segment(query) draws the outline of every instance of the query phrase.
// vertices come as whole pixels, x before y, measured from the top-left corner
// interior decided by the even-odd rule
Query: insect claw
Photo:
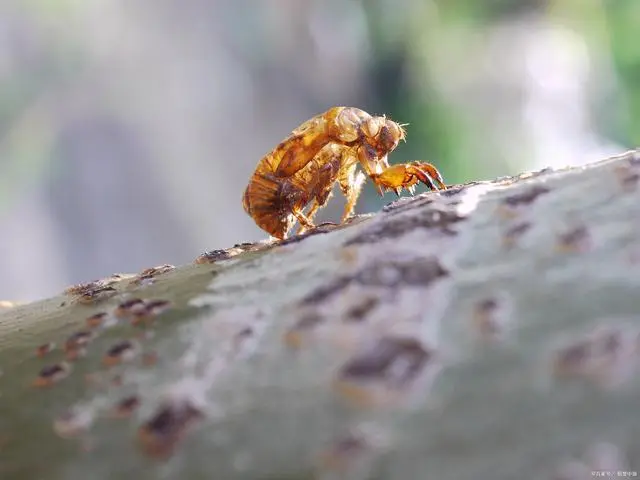
[[[412,185],[412,186],[407,187],[407,189],[410,193],[413,196],[415,192],[415,186]]]
[[[400,187],[397,187],[393,189],[398,198],[400,197],[401,189]]]
[[[378,184],[376,184],[376,186],[377,190],[381,197],[384,196],[384,190],[382,186]]]

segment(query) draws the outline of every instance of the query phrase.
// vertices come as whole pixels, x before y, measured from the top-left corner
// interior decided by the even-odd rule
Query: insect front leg
[[[372,179],[380,189],[389,189],[394,190],[398,195],[401,188],[407,188],[412,190],[415,185],[420,182],[426,185],[432,190],[445,190],[446,186],[439,171],[430,163],[416,162],[392,165],[385,168],[379,173],[374,173],[370,175]]]

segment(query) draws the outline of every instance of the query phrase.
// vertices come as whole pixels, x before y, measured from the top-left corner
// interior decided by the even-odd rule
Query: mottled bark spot
[[[433,357],[433,352],[427,349],[419,340],[412,338],[403,338],[383,337],[376,343],[358,354],[345,364],[339,372],[339,379],[345,381],[368,382],[384,382],[387,386],[400,387],[405,387],[417,378]]]

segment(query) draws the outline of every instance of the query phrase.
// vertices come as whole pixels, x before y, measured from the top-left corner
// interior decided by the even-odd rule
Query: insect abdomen
[[[286,186],[284,182],[276,177],[270,178],[270,176],[255,173],[252,178],[244,193],[243,200],[243,206],[245,210],[254,220],[257,225],[271,235],[280,239],[284,238],[286,234],[292,227],[295,219],[291,213],[291,202],[287,200],[286,192],[284,191]]]

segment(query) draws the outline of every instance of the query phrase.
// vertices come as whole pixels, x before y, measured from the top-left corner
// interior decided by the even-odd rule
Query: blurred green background
[[[490,178],[527,170],[584,163],[640,145],[640,0],[180,0],[3,0],[0,4],[0,242],[0,299],[30,300],[55,293],[67,284],[123,271],[130,272],[161,263],[186,264],[202,251],[265,237],[244,213],[240,201],[243,189],[258,160],[304,120],[334,105],[352,105],[408,124],[408,140],[391,157],[391,163],[420,159],[436,163],[448,184]],[[394,198],[390,195],[380,199],[368,184],[356,211],[371,212]],[[342,204],[337,198],[317,219],[338,219]]]

